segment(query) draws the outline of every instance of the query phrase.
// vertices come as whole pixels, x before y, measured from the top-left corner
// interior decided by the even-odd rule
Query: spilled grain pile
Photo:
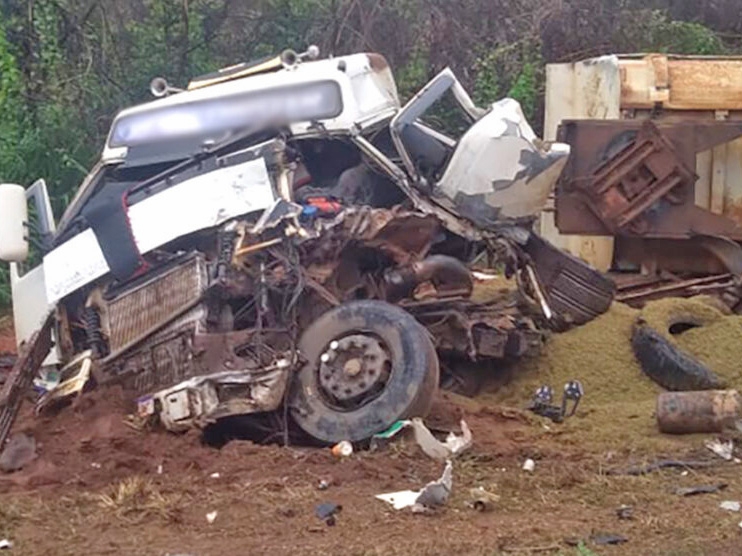
[[[551,337],[540,356],[518,362],[509,372],[510,382],[482,396],[491,402],[517,407],[524,407],[538,387],[545,384],[552,386],[559,405],[563,386],[568,380],[580,379],[586,392],[576,418],[567,420],[563,425],[550,425],[550,434],[558,434],[566,444],[595,443],[611,450],[636,451],[641,453],[676,450],[680,442],[688,442],[687,438],[675,438],[659,434],[656,428],[654,413],[657,394],[663,390],[645,376],[634,356],[630,342],[633,326],[640,315],[688,353],[693,355],[727,381],[730,387],[742,388],[742,317],[726,315],[719,306],[705,299],[665,299],[648,304],[641,312],[616,302],[607,313],[585,325]],[[670,331],[670,325],[677,321],[686,322],[692,326],[680,326]]]
[[[713,298],[679,299],[668,298],[649,304],[642,312],[642,318],[653,328],[662,333],[682,350],[692,355],[717,375],[725,380],[730,388],[742,388],[742,317],[737,315],[729,315],[725,307],[714,302]]]

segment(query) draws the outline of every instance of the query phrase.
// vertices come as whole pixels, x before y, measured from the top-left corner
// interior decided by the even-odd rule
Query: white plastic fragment
[[[157,467],[157,473],[158,475],[162,475],[163,471],[163,465],[161,464],[160,463]]]
[[[447,461],[442,476],[436,481],[429,482],[422,490],[414,491],[408,490],[376,495],[375,497],[392,505],[394,509],[398,510],[410,507],[414,510],[420,511],[423,508],[431,508],[445,504],[449,498],[452,487],[452,461]]]
[[[101,464],[96,462],[92,462],[91,465],[92,468],[97,469],[101,469]]]
[[[739,512],[742,506],[739,501],[728,501],[728,500],[720,503],[719,507],[724,510],[735,512]]]
[[[392,505],[396,511],[398,510],[413,506],[421,492],[419,491],[405,490],[407,491],[401,491],[376,495],[375,497]]]
[[[210,474],[210,478],[214,479],[218,479],[220,478],[220,474],[219,472],[215,472]]]
[[[681,476],[688,476],[689,474],[690,473],[686,470],[685,470],[680,473]]]
[[[527,472],[533,472],[535,469],[535,462],[534,460],[529,458],[530,459],[526,459],[522,467],[523,470]]]
[[[5,538],[0,540],[0,549],[11,549],[13,545],[13,543],[9,540]]]
[[[413,428],[415,439],[417,443],[425,454],[432,458],[440,461],[444,461],[463,452],[471,446],[472,440],[472,433],[465,421],[461,420],[462,435],[459,436],[451,432],[443,443],[436,439],[420,418],[413,418],[410,423]]]
[[[706,441],[705,444],[706,448],[708,449],[718,456],[728,461],[732,460],[733,456],[733,450],[734,446],[732,440],[724,442],[717,439],[712,441]]]
[[[211,524],[214,522],[217,516],[217,511],[214,511],[206,514],[206,518],[208,523]]]
[[[473,271],[472,276],[477,280],[482,281],[486,281],[493,280],[499,278],[499,275],[495,274],[481,272],[477,271]]]
[[[460,424],[462,431],[462,436],[457,436],[451,431],[443,444],[450,450],[452,456],[458,455],[469,448],[472,442],[472,434],[470,429],[465,421],[461,420]]]

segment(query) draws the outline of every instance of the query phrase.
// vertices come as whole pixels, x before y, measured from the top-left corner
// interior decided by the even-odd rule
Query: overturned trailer
[[[571,145],[572,155],[557,185],[553,211],[542,218],[542,234],[604,271],[610,270],[619,287],[618,299],[636,305],[663,296],[691,296],[703,293],[717,295],[736,311],[742,311],[742,221],[739,201],[742,190],[742,57],[697,57],[651,54],[608,56],[567,64],[547,65],[546,134]]]
[[[39,398],[39,410],[81,392],[85,386],[121,385],[144,418],[159,419],[170,431],[207,425],[227,416],[271,413],[283,407],[303,431],[323,442],[364,439],[401,418],[426,414],[439,381],[438,352],[456,352],[470,359],[498,359],[522,355],[537,346],[546,327],[585,322],[606,310],[613,296],[613,285],[592,268],[550,246],[530,230],[569,152],[563,144],[545,144],[535,137],[515,102],[507,99],[484,109],[476,107],[450,70],[444,70],[404,107],[400,107],[392,72],[380,54],[360,54],[320,60],[313,49],[254,64],[243,64],[192,81],[184,92],[155,79],[152,92],[163,98],[122,111],[114,120],[100,161],[87,177],[57,225],[42,180],[30,187],[0,185],[0,257],[11,262],[15,322],[21,354],[0,395],[0,443],[6,438],[22,396],[41,366],[60,368],[61,383]],[[518,280],[520,299],[472,302],[473,279],[468,264],[485,254]],[[469,125],[458,138],[432,126],[427,116],[449,94]],[[33,203],[37,218],[32,227],[44,255],[35,267],[27,264],[27,202]]]

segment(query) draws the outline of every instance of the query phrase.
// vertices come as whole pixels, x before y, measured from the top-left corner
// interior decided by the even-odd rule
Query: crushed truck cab
[[[377,54],[360,54],[318,60],[314,49],[253,64],[242,64],[193,80],[184,91],[157,79],[152,91],[161,98],[123,111],[114,118],[100,161],[85,179],[58,224],[50,217],[35,224],[43,256],[33,269],[25,261],[25,239],[17,233],[27,222],[18,189],[0,185],[0,218],[12,223],[0,238],[0,255],[12,261],[14,314],[33,315],[34,324],[18,326],[22,355],[0,397],[0,442],[5,439],[18,405],[18,392],[34,378],[53,343],[54,356],[43,365],[60,369],[61,381],[39,397],[40,411],[81,393],[85,385],[119,385],[135,404],[141,420],[155,419],[171,430],[205,426],[228,416],[275,412],[283,407],[303,431],[323,442],[366,439],[402,418],[425,415],[440,381],[439,357],[503,360],[539,349],[545,328],[584,323],[607,309],[613,294],[612,284],[583,263],[556,250],[532,233],[532,225],[570,153],[566,145],[545,143],[536,138],[515,101],[506,99],[486,108],[477,107],[450,70],[444,70],[402,108],[387,60]],[[485,258],[502,265],[518,281],[519,295],[475,301],[472,264]],[[468,124],[459,136],[449,135],[434,110],[449,95]],[[48,206],[45,185],[23,195],[39,207]]]

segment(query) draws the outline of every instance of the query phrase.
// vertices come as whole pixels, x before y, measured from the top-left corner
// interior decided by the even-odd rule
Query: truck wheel
[[[355,441],[366,439],[386,429],[398,420],[427,415],[438,387],[439,365],[436,351],[426,329],[408,313],[396,306],[380,301],[365,300],[346,303],[323,314],[306,329],[299,342],[299,348],[306,362],[294,378],[289,401],[292,417],[306,433],[323,442],[332,443],[344,440]]]

